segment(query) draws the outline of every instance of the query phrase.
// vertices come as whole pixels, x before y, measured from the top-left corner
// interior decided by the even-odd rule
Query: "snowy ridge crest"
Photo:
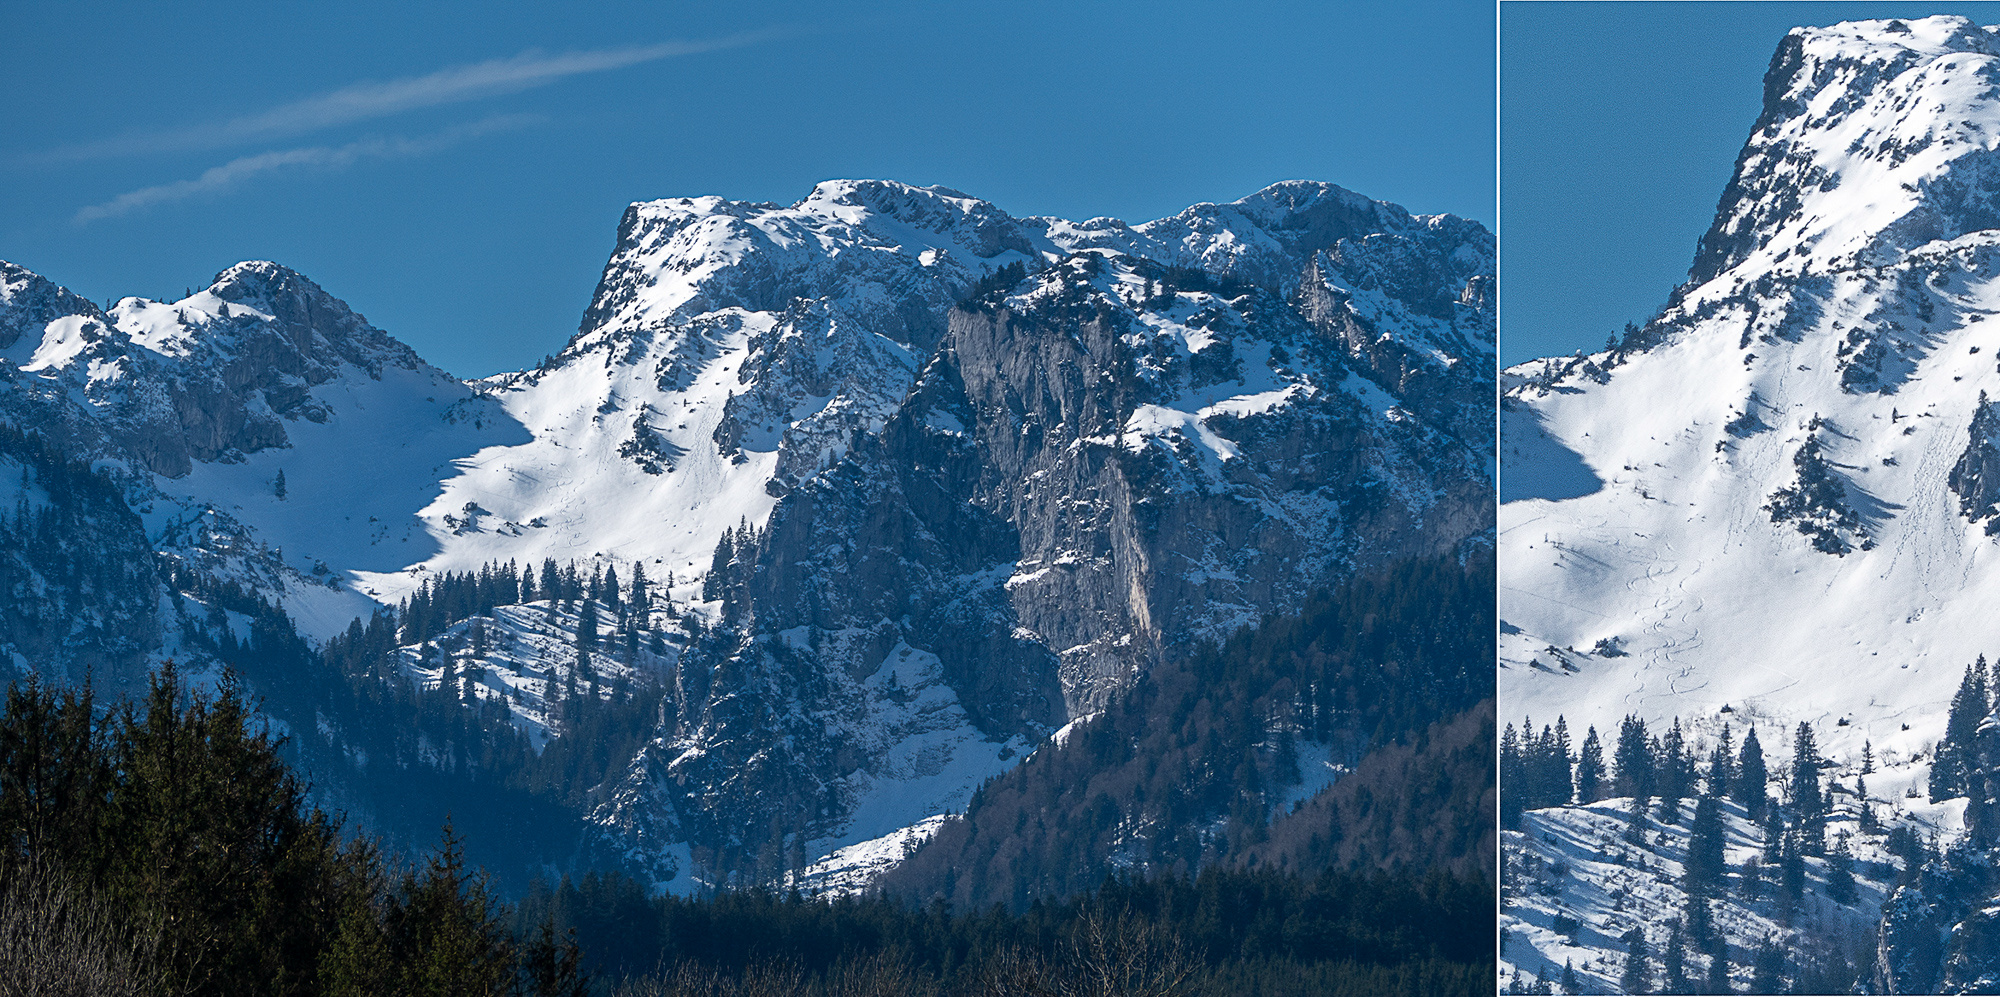
[[[1874,20],[1792,30],[1781,44],[1766,75],[1764,105],[1697,255],[1684,296],[1697,302],[1724,296],[1765,274],[1793,276],[1891,263],[1927,243],[2000,226],[2000,159],[2000,36],[1962,17],[1938,16],[1915,20]]]

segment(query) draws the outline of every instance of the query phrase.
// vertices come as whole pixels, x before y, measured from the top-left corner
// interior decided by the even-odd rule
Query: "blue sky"
[[[1505,2],[1500,11],[1501,176],[1500,355],[1502,364],[1602,347],[1628,321],[1643,322],[1657,312],[1685,275],[1731,173],[1732,163],[1760,110],[1763,74],[1780,39],[1790,27],[1855,19],[1960,14],[1984,24],[2000,23],[2000,3],[1765,2],[1761,3]]]
[[[701,194],[792,203],[823,178],[866,176],[959,187],[1017,214],[1108,215],[1139,221],[1294,178],[1325,179],[1418,210],[1494,221],[1493,5],[1451,0],[1431,3],[891,4],[595,4],[536,12],[510,5],[428,4],[11,5],[0,41],[0,254],[90,297],[177,297],[239,259],[271,258],[304,272],[439,365],[465,377],[522,367],[557,349],[574,332],[628,201]]]

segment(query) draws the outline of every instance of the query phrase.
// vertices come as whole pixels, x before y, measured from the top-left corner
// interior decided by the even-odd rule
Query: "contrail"
[[[531,50],[512,57],[447,68],[426,75],[389,81],[359,83],[242,117],[179,129],[137,132],[36,154],[34,160],[56,162],[223,147],[306,133],[331,127],[376,119],[408,111],[534,89],[573,76],[612,70],[673,57],[745,46],[790,33],[790,29],[773,29],[701,41],[682,41],[554,54]]]
[[[295,166],[342,168],[364,158],[403,158],[427,155],[480,135],[522,127],[541,120],[537,115],[502,115],[451,128],[422,138],[369,139],[335,147],[312,147],[273,151],[239,158],[207,170],[197,177],[133,190],[104,203],[81,208],[72,219],[77,224],[124,215],[136,210],[231,188],[250,178],[279,169]]]

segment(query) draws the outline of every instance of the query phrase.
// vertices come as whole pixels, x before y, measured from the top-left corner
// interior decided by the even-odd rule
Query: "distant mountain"
[[[10,263],[0,275],[0,499],[7,530],[38,530],[71,547],[101,534],[112,583],[60,579],[62,558],[36,550],[0,564],[18,578],[0,633],[15,669],[128,684],[161,657],[233,666],[291,731],[322,789],[370,820],[422,836],[447,804],[507,826],[523,800],[570,815],[574,845],[538,844],[534,862],[615,861],[670,889],[769,878],[950,811],[1069,721],[1106,707],[1159,662],[1303,601],[1349,575],[1417,557],[1475,558],[1491,546],[1492,235],[1472,221],[1409,213],[1324,183],[1291,182],[1145,224],[1016,217],[960,192],[880,181],[830,181],[791,207],[691,197],[633,204],[577,336],[534,369],[466,382],[439,371],[303,276],[273,263],[241,263],[179,303],[126,298],[105,311]],[[92,608],[61,638],[45,625],[82,602]],[[49,498],[59,479],[81,497]]]

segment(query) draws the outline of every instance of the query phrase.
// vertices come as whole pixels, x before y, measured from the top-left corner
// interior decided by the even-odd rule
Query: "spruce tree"
[[[1753,994],[1772,995],[1783,993],[1784,985],[1785,959],[1782,951],[1771,938],[1767,937],[1760,944],[1753,963],[1753,977],[1749,992]]]
[[[1847,834],[1843,833],[1838,838],[1832,852],[1828,857],[1829,868],[1826,889],[1827,895],[1837,903],[1849,906],[1855,903],[1858,895],[1853,873],[1854,857],[1849,846]]]
[[[1618,741],[1614,751],[1615,772],[1614,795],[1649,798],[1654,794],[1655,778],[1654,759],[1644,721],[1632,714],[1622,720]]]
[[[1725,872],[1725,831],[1720,814],[1720,808],[1715,797],[1704,795],[1698,801],[1691,825],[1690,842],[1684,868],[1684,885],[1691,895],[1709,895],[1720,884]]]
[[[1813,839],[1819,838],[1828,810],[1826,797],[1820,782],[1822,763],[1817,748],[1815,736],[1809,723],[1801,722],[1796,730],[1790,777],[1791,793],[1791,806],[1795,814],[1808,851],[1818,851]]]
[[[1746,733],[1731,787],[1731,798],[1744,807],[1747,814],[1753,819],[1761,818],[1768,800],[1767,790],[1768,774],[1762,749],[1755,730],[1752,726]]]
[[[1705,987],[1702,993],[1712,995],[1724,995],[1732,992],[1732,983],[1729,972],[1730,966],[1727,955],[1727,940],[1718,932],[1709,948],[1709,965]]]
[[[1662,738],[1658,763],[1660,795],[1677,809],[1678,801],[1692,794],[1692,766],[1679,718],[1675,717],[1667,734]]]
[[[1510,722],[1502,732],[1499,744],[1499,762],[1500,818],[1502,827],[1511,829],[1518,828],[1521,814],[1526,810],[1527,770],[1519,736],[1514,726]],[[891,681],[895,676],[891,670]]]
[[[1652,981],[1652,973],[1648,948],[1642,928],[1634,927],[1626,932],[1622,939],[1627,947],[1627,956],[1619,984],[1623,992],[1629,994],[1643,994],[1649,991]]]
[[[388,945],[392,960],[400,966],[399,993],[477,997],[510,995],[514,981],[514,952],[496,901],[484,874],[466,870],[461,841],[447,820],[439,850],[428,858],[421,873],[406,872],[386,911]]]
[[[1544,750],[1543,806],[1567,806],[1574,800],[1574,792],[1572,769],[1576,759],[1571,750],[1571,741],[1565,718],[1559,714],[1552,736]]]
[[[1576,994],[1580,992],[1581,984],[1574,971],[1572,960],[1566,959],[1564,969],[1560,979],[1560,985],[1564,994]]]
[[[651,600],[648,581],[645,574],[642,562],[635,562],[633,566],[633,575],[630,583],[631,593],[629,601],[632,611],[639,619],[639,629],[643,630],[650,629],[650,621],[648,617],[651,607]]]
[[[1662,966],[1664,977],[1664,991],[1669,994],[1686,994],[1692,992],[1686,973],[1686,941],[1684,927],[1679,919],[1670,922],[1668,939],[1662,954]]]
[[[1708,795],[1719,797],[1729,796],[1732,781],[1735,773],[1736,757],[1731,728],[1726,722],[1711,757],[1707,779]]]
[[[1802,840],[1800,832],[1794,831],[1782,836],[1783,853],[1780,860],[1782,894],[1790,903],[1796,903],[1802,899],[1806,880],[1806,869],[1801,848]]]
[[[1974,664],[1968,667],[1951,702],[1945,736],[1936,747],[1928,785],[1930,799],[1934,802],[1969,795],[1969,768],[1976,751],[1977,727],[1991,710],[1985,660],[1982,654]]]
[[[598,632],[596,604],[589,600],[582,600],[579,607],[575,643],[580,655],[586,654],[594,648],[597,642]]]
[[[287,485],[284,472],[281,468],[277,473],[274,484],[274,497],[280,500],[285,500],[287,497]]]
[[[1575,778],[1578,802],[1586,805],[1604,798],[1602,790],[1605,778],[1603,750],[1597,733],[1593,725],[1588,730],[1579,755]]]

